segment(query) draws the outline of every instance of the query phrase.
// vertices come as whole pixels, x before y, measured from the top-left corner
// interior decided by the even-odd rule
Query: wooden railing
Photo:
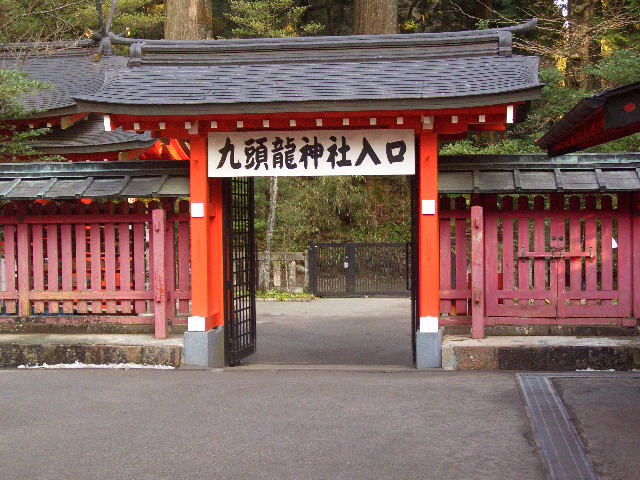
[[[189,230],[188,202],[183,201],[176,205],[168,201],[162,203],[94,202],[88,205],[79,202],[51,203],[8,203],[3,206],[0,216],[0,228],[3,242],[0,260],[0,301],[2,308],[0,322],[16,321],[10,317],[39,317],[45,323],[154,324],[156,337],[166,337],[169,324],[184,324],[190,311]]]

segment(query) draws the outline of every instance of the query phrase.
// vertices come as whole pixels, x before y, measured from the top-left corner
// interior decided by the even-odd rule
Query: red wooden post
[[[145,223],[135,223],[132,228],[133,234],[133,254],[134,290],[137,292],[145,291],[145,256],[146,252],[145,245]],[[139,315],[146,312],[146,302],[143,300],[137,300],[134,304],[135,313]],[[144,204],[138,201],[133,204],[133,212],[139,214],[146,213]]]
[[[438,149],[437,134],[424,132],[419,136],[419,145],[418,194],[420,202],[418,216],[418,234],[419,272],[418,299],[420,323],[420,332],[438,332],[440,307],[439,290],[440,275],[439,266],[439,234],[438,201],[438,180],[437,161]]]
[[[65,293],[73,291],[73,255],[72,236],[72,226],[67,223],[60,226],[60,247],[61,257],[62,289]],[[63,302],[62,307],[63,314],[73,314],[73,300],[68,300]],[[69,221],[71,214],[71,207],[69,203],[64,203],[61,208],[61,215]]]
[[[48,224],[46,228],[47,260],[47,292],[55,292],[59,291],[59,277],[60,273],[59,268],[58,232],[58,224]],[[55,314],[59,313],[60,302],[56,300],[48,302],[48,310],[49,314]],[[57,212],[57,208],[55,203],[51,203],[46,206],[45,214],[54,216]]]
[[[477,339],[485,338],[485,313],[484,264],[484,232],[483,209],[479,206],[473,206],[471,209],[471,261],[472,305],[471,309],[472,317],[472,338]]]
[[[4,225],[3,231],[4,245],[4,268],[5,290],[8,292],[16,292],[16,277],[17,279],[16,265],[15,225]],[[17,310],[16,301],[5,301],[6,311],[7,314],[15,314]]]
[[[101,226],[98,219],[100,218],[100,205],[94,201],[89,207],[89,211],[97,221],[90,223],[90,244],[89,248],[90,254],[90,269],[91,291],[95,292],[95,299],[91,303],[91,310],[92,314],[98,314],[102,313],[102,303],[100,292],[102,289],[102,262],[101,255],[102,251],[101,244]]]
[[[116,246],[115,223],[111,222],[105,222],[104,227],[104,252],[105,264],[104,268],[105,284],[105,290],[109,292],[116,292]],[[108,299],[106,302],[106,313],[111,314],[116,313],[116,303],[115,299]],[[105,214],[115,214],[115,206],[112,201],[105,204]]]
[[[153,255],[152,259],[153,267],[153,276],[152,280],[155,306],[154,310],[155,326],[155,338],[166,338],[168,327],[168,294],[167,289],[168,285],[165,249],[170,245],[166,245],[166,232],[167,228],[166,213],[163,209],[156,209],[152,211],[152,223],[151,242],[153,245]]]
[[[131,292],[131,246],[130,223],[123,222],[118,224],[119,263],[120,283],[120,292]],[[121,313],[128,314],[132,312],[132,303],[129,299],[120,301]],[[119,213],[125,215],[129,213],[129,206],[128,202],[121,202],[119,206]]]
[[[44,242],[43,228],[42,224],[35,224],[31,226],[32,234],[32,262],[33,290],[36,292],[44,292],[44,250],[43,246]],[[44,301],[37,300],[33,302],[33,312],[36,314],[44,314]],[[42,213],[42,204],[35,204],[32,208],[32,214],[40,216]]]
[[[23,223],[17,224],[17,248],[18,280],[18,292],[19,296],[18,305],[18,314],[23,317],[30,316],[31,313],[29,295],[30,285],[30,266],[29,257],[30,245],[28,231],[28,225]]]
[[[633,193],[631,211],[632,233],[631,259],[632,263],[632,272],[631,276],[632,280],[632,295],[633,311],[632,315],[635,317],[640,317],[640,193]]]
[[[75,224],[75,231],[76,253],[75,266],[76,264],[76,287],[78,292],[83,292],[87,290],[87,239],[86,226],[83,224]],[[80,314],[87,314],[87,304],[86,300],[77,300],[77,312]],[[84,204],[77,202],[75,209],[75,214],[77,215],[84,214],[85,210]]]

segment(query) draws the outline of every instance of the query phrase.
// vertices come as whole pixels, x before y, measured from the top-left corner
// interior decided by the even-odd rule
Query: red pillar
[[[424,132],[418,138],[418,194],[419,198],[418,229],[419,272],[418,293],[418,299],[420,323],[419,330],[423,332],[438,332],[438,319],[440,310],[439,283],[440,274],[439,270],[438,193],[438,178],[437,157],[438,153],[437,134]]]
[[[485,338],[485,306],[484,283],[484,236],[483,209],[479,206],[471,206],[471,254],[472,298],[472,338],[477,339],[481,339]]]
[[[189,331],[207,331],[224,324],[222,284],[223,280],[222,263],[222,194],[219,179],[209,179],[207,175],[207,141],[205,137],[193,136],[190,141],[191,154],[190,163],[191,240],[191,263],[192,307],[189,325]]]

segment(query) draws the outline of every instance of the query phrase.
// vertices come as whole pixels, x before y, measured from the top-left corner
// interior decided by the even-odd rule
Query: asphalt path
[[[409,367],[413,365],[411,338],[411,304],[408,298],[326,298],[309,302],[257,302],[257,353],[243,362],[247,364],[328,365],[401,365]]]
[[[545,470],[539,458],[513,373],[494,372],[401,371],[390,373],[354,370],[348,371],[289,370],[285,371],[220,370],[0,370],[0,480],[40,479],[330,479],[545,479]]]

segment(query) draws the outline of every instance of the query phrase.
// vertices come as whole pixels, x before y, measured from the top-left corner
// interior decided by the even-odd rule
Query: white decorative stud
[[[213,129],[217,129],[218,127],[217,121],[211,121],[210,124],[210,128]]]
[[[239,129],[244,127],[243,121],[239,120],[238,122],[237,120],[237,128],[239,128]]]
[[[140,130],[140,124],[136,122],[133,125],[133,129],[137,131],[138,130]]]
[[[268,120],[263,120],[263,128],[269,128],[270,124],[270,121]]]
[[[188,130],[192,128],[192,126],[191,122],[185,122],[184,125],[185,130]]]
[[[484,115],[479,115],[478,120],[479,123],[485,123],[486,121],[486,116]]]
[[[377,119],[375,118],[370,118],[370,124],[371,126],[375,126],[377,123]]]
[[[50,122],[49,122],[46,124],[47,128],[51,128],[52,127],[52,123]]]
[[[404,118],[402,117],[397,117],[396,121],[397,125],[403,125],[404,123]]]
[[[348,118],[343,118],[342,124],[344,125],[342,126],[349,126],[350,122],[350,119]]]
[[[164,122],[159,122],[159,129],[161,130],[165,130],[166,128],[166,123]]]
[[[296,127],[296,124],[297,126],[296,120],[291,119],[289,123],[290,127]]]
[[[323,126],[323,120],[321,119],[316,119],[316,126],[320,127]]]
[[[452,116],[451,119],[451,123],[453,124],[457,124],[459,120],[458,116]]]
[[[514,107],[513,105],[509,105],[507,106],[506,117],[506,123],[510,124],[513,123],[514,123]]]

